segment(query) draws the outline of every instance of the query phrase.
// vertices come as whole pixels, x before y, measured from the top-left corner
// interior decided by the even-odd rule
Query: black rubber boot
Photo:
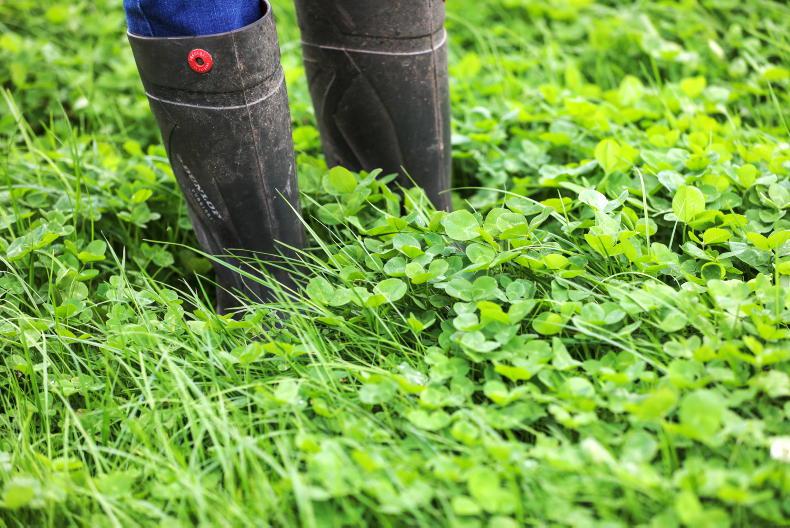
[[[400,173],[403,186],[411,186],[410,179],[425,189],[429,197],[438,208],[449,210],[451,161],[450,120],[444,0],[295,0],[302,34],[305,64],[327,162],[330,166],[341,165],[353,170],[370,170],[381,167],[387,173]]]
[[[226,262],[258,277],[258,271],[243,263],[246,257],[255,256],[273,263],[269,270],[282,283],[291,283],[288,274],[277,267],[279,255],[292,256],[288,247],[302,247],[303,241],[287,93],[280,61],[278,43],[270,7],[264,2],[266,14],[255,23],[233,32],[199,37],[153,38],[128,35],[148,99],[161,130],[172,167],[185,196],[198,240],[206,252],[221,257]],[[215,267],[218,283],[218,310],[225,312],[239,304],[235,297],[237,293],[257,301],[271,300],[271,291],[218,263]]]

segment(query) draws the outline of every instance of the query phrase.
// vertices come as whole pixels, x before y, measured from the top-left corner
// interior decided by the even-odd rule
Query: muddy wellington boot
[[[273,264],[267,270],[284,284],[291,285],[288,273],[278,268],[279,256],[292,256],[289,247],[300,248],[303,241],[287,93],[280,61],[278,43],[270,7],[264,2],[265,15],[253,24],[232,32],[207,36],[164,38],[142,37],[130,34],[129,38],[146,93],[159,125],[173,170],[184,194],[199,243],[207,253],[221,257],[224,262],[259,277],[259,271],[244,263],[247,257],[255,256]],[[235,273],[222,264],[215,264],[218,287],[218,310],[225,312],[241,303],[235,297],[248,297],[255,301],[270,301],[271,292],[251,278]]]
[[[297,12],[302,35],[304,60],[327,162],[330,166],[341,165],[352,170],[384,169],[385,173],[400,173],[403,186],[411,187],[411,180],[425,189],[437,208],[449,210],[451,161],[450,120],[444,0],[296,0]]]

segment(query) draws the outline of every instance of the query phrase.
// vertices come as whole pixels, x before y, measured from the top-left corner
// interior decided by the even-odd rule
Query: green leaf
[[[472,243],[466,248],[466,253],[470,261],[474,264],[483,266],[491,263],[496,256],[496,251],[490,246],[477,243]]]
[[[769,243],[768,238],[763,235],[759,233],[753,232],[746,233],[746,238],[758,249],[765,251],[770,251],[771,247]]]
[[[731,233],[727,230],[713,227],[706,230],[703,234],[703,241],[706,245],[715,244],[719,244],[727,241],[731,237]]]
[[[56,225],[50,225],[46,223],[40,225],[31,231],[24,235],[15,239],[6,249],[6,257],[12,262],[23,258],[32,252],[44,248],[48,246],[63,234],[63,230],[62,226]]]
[[[300,405],[303,403],[300,394],[301,381],[296,379],[287,378],[280,381],[273,395],[274,399],[281,404],[292,405]]]
[[[607,197],[601,193],[593,189],[585,189],[580,192],[578,197],[579,201],[586,204],[599,211],[604,211],[608,205],[609,201]]]
[[[358,183],[356,175],[347,169],[341,166],[335,166],[323,177],[323,188],[327,193],[335,196],[344,194],[348,194],[352,192],[356,189]]]
[[[553,355],[552,364],[556,369],[561,371],[573,369],[581,365],[581,362],[576,360],[571,357],[561,339],[556,337],[552,338],[552,351]]]
[[[480,225],[477,218],[471,212],[464,210],[460,210],[447,214],[441,221],[446,233],[451,239],[459,241],[468,241],[480,237]]]
[[[629,145],[619,143],[616,139],[608,138],[599,142],[595,149],[594,154],[596,160],[603,170],[608,175],[614,172],[624,172],[631,168],[634,162],[639,157],[639,151]]]
[[[334,286],[329,281],[322,277],[318,277],[311,279],[306,288],[306,292],[313,301],[323,304],[329,304],[334,296],[335,290]]]
[[[137,204],[142,203],[146,201],[153,195],[153,191],[150,189],[140,189],[133,194],[130,200],[132,204]]]
[[[790,376],[786,373],[779,370],[772,370],[760,374],[751,379],[749,383],[752,386],[761,390],[772,398],[778,398],[790,396]]]
[[[522,397],[524,392],[523,388],[510,391],[504,383],[498,380],[490,380],[483,386],[484,394],[492,401],[499,405],[505,406]]]
[[[392,241],[393,248],[411,258],[415,258],[423,254],[420,243],[414,236],[407,234],[402,234],[402,233],[395,236]]]
[[[533,329],[538,333],[542,335],[554,335],[559,333],[563,330],[565,322],[561,315],[551,312],[544,312],[540,314],[533,320],[532,325]]]
[[[40,489],[40,485],[39,481],[31,477],[25,476],[15,476],[8,481],[5,486],[2,497],[2,506],[8,509],[15,510],[29,505],[36,497]]]
[[[463,301],[468,301],[472,300],[470,293],[472,287],[472,283],[462,277],[456,277],[446,283],[442,283],[447,294]]]
[[[370,405],[377,405],[385,403],[393,399],[397,393],[397,385],[394,381],[386,379],[380,379],[374,382],[367,383],[360,388],[359,393],[360,402]]]
[[[701,389],[686,395],[682,400],[679,411],[679,417],[686,433],[693,438],[704,441],[710,441],[722,428],[726,407],[720,395],[708,389]]]
[[[790,207],[790,189],[786,186],[776,183],[774,183],[769,186],[768,193],[769,197],[773,203],[775,205],[780,209],[785,209]]]
[[[501,486],[500,478],[496,472],[490,469],[483,467],[477,467],[470,472],[467,484],[470,494],[483,509],[490,513],[510,513],[515,509],[516,503],[511,493]]]
[[[790,69],[781,66],[775,65],[770,65],[761,70],[760,77],[764,80],[770,82],[778,82],[785,81],[790,79]]]
[[[15,239],[11,244],[9,244],[6,250],[6,256],[9,261],[13,262],[21,259],[28,255],[33,250],[33,246],[28,237],[24,236]]]
[[[659,328],[665,332],[670,333],[679,331],[687,325],[687,318],[685,314],[678,310],[673,308],[669,308],[665,311],[663,319],[659,323]]]
[[[490,276],[482,275],[473,282],[469,292],[474,300],[478,301],[481,300],[495,299],[501,294],[496,279]]]
[[[705,210],[705,198],[703,194],[700,190],[693,186],[683,185],[676,192],[672,202],[672,209],[675,215],[680,221],[688,224],[699,214]]]
[[[407,261],[404,257],[400,256],[396,256],[386,262],[383,269],[385,274],[392,277],[400,277],[405,276],[406,272]]]
[[[759,175],[759,171],[754,165],[750,164],[745,164],[737,169],[736,173],[739,182],[743,187],[748,188],[752,186],[757,179]]]
[[[668,388],[658,388],[649,393],[638,402],[627,404],[626,409],[639,419],[646,421],[653,421],[661,419],[669,413],[674,407],[678,398],[676,392]]]
[[[406,414],[406,418],[414,425],[419,428],[429,431],[437,431],[446,427],[450,423],[451,419],[449,414],[441,410],[430,412],[420,409],[411,409]]]
[[[62,24],[66,22],[70,19],[70,7],[67,5],[55,5],[46,10],[45,15],[46,20],[51,24],[56,25]]]
[[[689,97],[694,98],[702,94],[707,85],[705,77],[700,76],[696,77],[685,78],[681,80],[680,87],[683,93]]]
[[[261,344],[262,343],[255,342],[240,346],[234,349],[230,354],[242,365],[249,365],[256,362],[264,356],[265,350]]]
[[[777,250],[783,246],[790,238],[790,230],[786,230],[776,231],[771,234],[767,239],[768,245],[772,250]]]
[[[680,187],[685,184],[685,177],[673,170],[665,170],[657,173],[657,178],[661,184],[671,192],[675,192]]]
[[[407,292],[408,288],[405,282],[396,278],[390,278],[378,283],[374,288],[374,293],[381,295],[385,298],[387,302],[393,303],[404,297]]]
[[[553,270],[561,270],[566,268],[571,264],[568,258],[560,254],[553,253],[546,255],[542,259],[548,269]]]
[[[488,341],[483,333],[479,331],[473,331],[475,332],[462,333],[460,340],[460,345],[469,352],[483,354],[485,354],[493,351],[500,347],[500,344],[494,341]]]
[[[414,314],[410,312],[407,322],[409,326],[415,333],[419,333],[433,325],[435,322],[435,318],[431,317],[425,318],[419,318]]]
[[[495,372],[507,378],[512,381],[525,381],[531,379],[538,371],[541,367],[537,365],[533,366],[529,365],[524,365],[514,366],[502,364],[495,365]],[[490,392],[492,388],[487,383],[486,387],[488,392],[486,394],[492,401],[496,401],[496,393]]]
[[[77,256],[81,262],[86,263],[96,262],[105,260],[105,253],[107,246],[103,240],[94,240],[85,247]]]
[[[465,495],[455,495],[452,500],[452,506],[454,514],[461,516],[469,516],[478,515],[483,509],[471,498]]]
[[[594,155],[599,164],[604,170],[607,175],[612,172],[618,167],[619,161],[620,145],[615,139],[604,139],[595,147]]]
[[[96,479],[96,487],[102,494],[113,497],[120,497],[127,496],[132,492],[137,476],[134,472],[120,471],[114,471],[103,475]]]

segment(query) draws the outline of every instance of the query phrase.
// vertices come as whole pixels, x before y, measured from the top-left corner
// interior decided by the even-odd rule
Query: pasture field
[[[215,314],[210,259],[200,254],[128,48],[120,0],[0,0],[0,526],[442,526],[507,528],[519,526],[787,527],[790,516],[790,6],[780,1],[449,0],[448,4],[454,125],[454,213],[431,211],[415,189],[398,194],[387,175],[326,170],[303,71],[293,7],[288,0],[274,1],[291,102],[303,211],[310,241],[297,270],[301,287],[268,305],[250,305],[236,319]]]

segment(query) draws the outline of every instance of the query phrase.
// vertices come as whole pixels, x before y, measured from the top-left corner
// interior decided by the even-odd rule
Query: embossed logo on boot
[[[206,218],[213,221],[222,221],[223,217],[219,210],[212,202],[190,169],[184,162],[181,156],[177,155],[178,162],[183,169],[188,181],[187,181],[189,192]]]

